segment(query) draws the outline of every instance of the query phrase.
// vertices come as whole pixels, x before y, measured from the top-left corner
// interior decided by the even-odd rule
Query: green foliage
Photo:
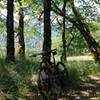
[[[74,38],[69,46],[69,48],[67,52],[67,55],[70,56],[86,55],[90,55],[91,54],[89,49],[87,43],[84,38],[76,28],[73,28],[72,35],[73,33]],[[99,44],[100,42],[100,33],[99,35],[100,31],[99,25],[100,27],[99,23],[100,25],[100,23],[96,21],[90,21],[92,22],[88,24],[91,30],[91,33],[92,35]],[[62,41],[61,37],[62,37],[59,32],[59,35],[55,36],[57,37],[52,38],[52,48],[56,48],[59,50],[57,51],[61,53],[58,54],[61,54],[62,48]],[[69,43],[72,37],[71,32],[71,28],[67,28],[66,31],[66,37],[67,45]]]
[[[70,48],[69,46],[68,55],[69,56],[73,55],[74,56],[81,55],[85,55],[89,54],[89,50],[86,42],[83,37],[84,36],[82,36],[78,34],[74,39],[72,42]]]
[[[35,10],[40,10],[38,11],[42,10],[43,6],[43,1],[41,0],[23,0],[23,4],[25,5],[29,5],[27,6],[31,7],[32,12],[37,11]]]
[[[6,24],[5,26],[6,23],[4,22],[6,21],[1,18],[0,19],[0,32],[4,32],[5,30],[4,31]]]
[[[27,36],[31,37],[35,35],[39,35],[40,33],[41,32],[37,31],[37,29],[33,27],[33,28],[30,29],[26,31]]]
[[[3,59],[3,56],[0,56],[0,90],[1,90],[5,93],[9,93],[8,95],[8,99],[13,100],[14,100],[25,97],[29,92],[30,90],[31,92],[34,86],[32,84],[31,80],[32,74],[34,74],[36,64],[31,61],[27,59],[23,61],[21,60],[17,60],[16,63],[12,63],[8,64],[5,62],[5,59]]]
[[[91,29],[91,31],[95,32],[99,30],[100,30],[100,22],[96,21],[93,21],[89,23],[89,25]]]
[[[0,9],[5,9],[6,7],[6,3],[5,5],[6,1],[7,0],[0,0]]]
[[[96,63],[92,61],[83,61],[81,62],[77,61],[72,61],[74,62],[71,61],[67,63],[69,64],[65,66],[69,66],[66,68],[68,68],[70,80],[71,80],[72,86],[77,86],[75,87],[79,86],[81,79],[85,78],[89,75],[93,75],[98,74],[100,73],[100,68],[99,63]]]
[[[88,54],[89,56],[90,52],[88,48],[87,44],[82,35],[80,35],[80,34],[77,30],[74,34],[73,32],[74,36],[74,38],[72,42],[71,43],[68,48],[69,48],[67,52],[67,55],[70,56],[84,55]],[[59,53],[60,54],[61,54],[62,48],[62,46],[61,35],[57,35],[59,36],[54,37],[52,41],[53,41],[52,44],[53,42],[52,48],[57,48],[57,49]],[[72,37],[70,33],[71,32],[66,32],[66,37],[67,45],[69,43]]]
[[[89,23],[89,24],[91,31],[91,32],[93,36],[100,45],[100,22],[98,21],[93,21]]]
[[[58,51],[61,51],[61,47],[62,43],[60,42],[62,42],[61,37],[61,35],[57,35],[57,36],[52,38],[52,48],[57,48]]]
[[[77,68],[76,63],[75,65],[72,61],[72,64],[68,65],[71,66],[67,69],[69,69],[69,78],[71,82],[72,86],[76,87],[75,86],[77,87],[80,83],[81,78],[80,77],[80,73]]]

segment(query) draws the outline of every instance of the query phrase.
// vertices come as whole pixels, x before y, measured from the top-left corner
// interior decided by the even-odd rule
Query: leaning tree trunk
[[[82,34],[86,41],[91,52],[94,54],[95,60],[100,60],[100,46],[99,45],[92,36],[91,37],[90,31],[87,25],[81,21],[78,21],[77,25],[76,26],[79,30],[81,34]]]
[[[6,59],[8,62],[12,62],[13,61],[14,63],[15,59],[15,54],[14,41],[14,30],[13,19],[14,21],[13,15],[14,5],[13,4],[14,0],[7,0],[7,25],[6,23],[7,31],[7,52]]]
[[[92,36],[91,37],[90,31],[86,23],[84,23],[81,19],[82,17],[78,12],[74,4],[74,0],[70,3],[72,4],[72,9],[74,14],[76,18],[75,26],[79,29],[80,33],[82,34],[86,41],[91,52],[94,54],[95,60],[100,60],[100,46],[99,45]]]
[[[46,52],[51,50],[51,21],[50,17],[51,5],[51,0],[44,0],[44,35],[43,48],[43,52]],[[50,57],[51,59],[50,53],[45,53],[43,56],[43,60],[46,61],[50,62]]]
[[[18,32],[19,46],[19,52],[18,50],[20,58],[23,58],[21,59],[25,58],[25,48],[24,35],[24,18],[23,9],[22,5],[21,0],[18,0],[19,6],[19,21]]]
[[[64,17],[75,26],[77,27],[77,28],[83,36],[86,41],[91,52],[94,54],[95,60],[100,60],[100,46],[95,40],[92,36],[88,27],[81,19],[82,17],[77,11],[77,10],[74,5],[74,0],[71,0],[72,8],[73,12],[75,16],[75,18],[73,19],[67,16]],[[56,9],[56,10],[52,8],[53,11],[61,16],[63,16],[63,14],[62,10],[59,9],[53,1],[54,6]]]

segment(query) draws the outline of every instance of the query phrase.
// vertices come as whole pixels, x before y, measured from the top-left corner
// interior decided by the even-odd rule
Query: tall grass
[[[40,63],[36,62],[41,60],[37,58],[32,59],[28,57],[26,57],[26,59],[24,61],[20,59],[17,59],[15,63],[7,64],[5,61],[5,57],[3,53],[1,51],[0,54],[0,90],[4,91],[6,93],[12,94],[9,96],[10,100],[14,100],[14,98],[23,98],[25,96],[31,91],[35,90],[35,89],[31,81],[32,76],[36,73],[39,66],[39,64]],[[66,63],[66,67],[68,68],[69,74],[70,79],[73,86],[78,86],[80,83],[81,78],[84,78],[88,76],[86,75],[92,74],[96,74],[100,73],[100,67],[99,63],[96,63],[92,61],[88,61],[80,62],[72,61],[74,62],[68,61],[70,62]]]
[[[67,63],[69,74],[69,76],[72,83],[72,85],[79,85],[81,80],[81,79],[85,78],[89,75],[95,75],[100,73],[100,63],[99,62],[87,61],[70,61]]]
[[[5,93],[9,93],[8,99],[9,98],[10,100],[14,100],[14,98],[21,98],[25,96],[25,95],[29,93],[30,90],[31,92],[33,87],[34,89],[34,86],[32,85],[31,78],[33,73],[34,75],[37,65],[36,61],[32,61],[32,60],[27,58],[26,56],[26,59],[24,61],[20,59],[17,59],[15,63],[6,63],[4,54],[1,51],[0,53],[0,92],[1,90]]]

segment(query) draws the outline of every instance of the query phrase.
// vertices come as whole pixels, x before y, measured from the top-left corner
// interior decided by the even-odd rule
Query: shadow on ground
[[[65,94],[66,95],[64,95],[58,99],[56,100],[100,100],[100,76],[98,75],[99,76],[95,76],[89,75],[87,78],[87,79],[81,81],[80,86],[76,88],[71,88],[68,90],[67,91]],[[37,91],[37,93],[31,92],[33,93],[29,93],[27,96],[27,100],[42,100],[40,94],[39,96]]]
[[[100,76],[95,76],[89,75],[86,80],[82,80],[81,84],[80,84],[79,88],[73,89],[70,90],[69,93],[68,92],[65,100],[100,100]]]

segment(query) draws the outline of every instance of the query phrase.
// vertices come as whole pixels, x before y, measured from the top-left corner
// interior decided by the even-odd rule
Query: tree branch
[[[72,36],[72,37],[68,44],[67,45],[67,50],[68,50],[72,42],[75,37],[72,33],[74,26],[74,24],[71,28],[70,32]]]
[[[63,15],[64,15],[62,10],[56,5],[54,1],[52,1],[53,4],[55,8],[55,10],[52,6],[51,10],[57,14],[63,17]],[[76,23],[76,21],[68,16],[67,14],[65,17],[69,22],[70,22],[74,24]]]

